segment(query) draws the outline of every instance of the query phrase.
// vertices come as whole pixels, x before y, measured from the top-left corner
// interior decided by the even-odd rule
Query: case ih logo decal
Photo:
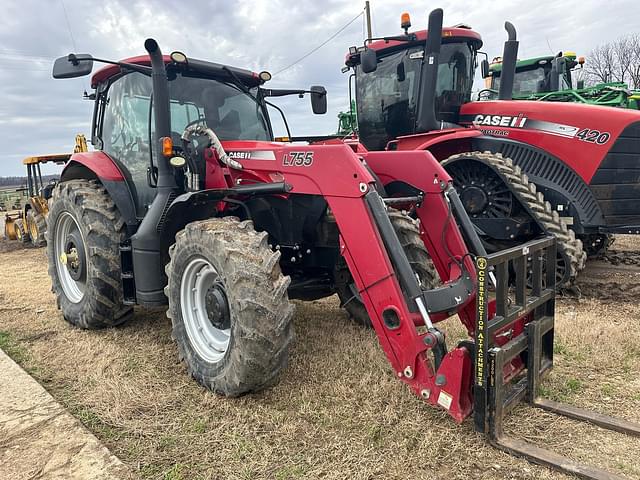
[[[229,157],[235,160],[270,160],[274,161],[276,159],[273,151],[230,151],[226,153]]]
[[[285,153],[283,160],[283,166],[297,166],[308,167],[313,164],[313,159],[314,153],[309,151],[307,152],[293,152]]]
[[[495,127],[510,128],[541,131],[553,135],[569,138],[574,138],[581,141],[603,145],[607,143],[611,137],[610,133],[588,128],[581,129],[578,127],[528,118],[522,114],[515,116],[476,114],[478,115],[465,115],[460,117],[460,123],[472,123],[480,128],[485,135],[509,137],[509,131],[500,129],[482,128],[485,127]]]
[[[522,114],[518,116],[488,115],[484,115],[480,114],[475,116],[473,123],[479,126],[496,126],[518,128],[523,128],[527,120]]]

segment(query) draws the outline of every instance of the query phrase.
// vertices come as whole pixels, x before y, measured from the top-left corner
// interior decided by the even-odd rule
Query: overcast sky
[[[156,38],[165,53],[180,49],[190,56],[260,71],[278,72],[319,45],[362,11],[365,1],[329,0],[246,0],[240,1],[206,0],[99,0],[3,0],[0,27],[0,140],[1,147],[0,176],[23,174],[21,159],[30,155],[71,151],[76,133],[84,133],[89,139],[92,102],[81,99],[83,91],[89,88],[87,79],[53,80],[50,73],[53,60],[74,50],[110,59],[119,59],[143,53],[143,42],[146,37]],[[481,34],[489,57],[499,55],[506,35],[503,29],[504,20],[509,20],[516,26],[520,42],[520,59],[569,49],[585,55],[595,46],[624,34],[639,31],[635,0],[529,1],[451,1],[438,4],[408,0],[371,0],[374,36],[400,34],[399,19],[403,11],[410,12],[414,30],[426,28],[428,8],[439,6],[444,9],[444,25],[467,23]],[[340,72],[347,47],[363,43],[364,22],[362,15],[334,39],[301,62],[274,77],[269,86],[299,88],[317,84],[326,86],[329,94],[329,112],[321,117],[312,115],[308,98],[301,100],[296,97],[277,100],[286,112],[293,134],[326,134],[336,131],[338,111],[348,109],[347,75]]]

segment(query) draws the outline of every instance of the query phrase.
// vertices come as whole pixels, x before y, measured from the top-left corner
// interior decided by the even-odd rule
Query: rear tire
[[[27,212],[27,219],[29,235],[32,245],[36,247],[41,247],[46,245],[46,221],[43,214],[37,213],[32,209]]]
[[[397,210],[389,209],[388,213],[391,222],[414,272],[417,276],[423,289],[428,290],[436,287],[439,282],[439,277],[421,238],[417,221]],[[351,318],[357,323],[366,327],[372,327],[372,323],[347,265],[341,256],[336,267],[335,278],[336,290],[342,306],[346,309]]]
[[[47,231],[47,253],[53,293],[66,321],[81,328],[96,329],[118,325],[129,319],[133,311],[132,307],[124,305],[121,281],[121,267],[119,246],[125,239],[125,222],[105,189],[97,181],[71,180],[57,185],[54,191],[49,217],[49,227]]]
[[[188,371],[198,383],[219,394],[232,397],[261,390],[273,384],[287,364],[288,350],[293,337],[292,319],[294,308],[289,302],[287,290],[291,279],[282,275],[279,264],[280,252],[272,252],[267,243],[268,234],[255,232],[252,221],[239,222],[236,218],[226,217],[193,222],[176,234],[176,241],[169,251],[171,259],[166,268],[168,284],[164,291],[170,301],[167,315],[171,320],[180,359],[185,361]]]

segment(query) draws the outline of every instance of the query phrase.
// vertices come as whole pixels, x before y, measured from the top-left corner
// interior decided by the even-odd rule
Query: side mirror
[[[314,114],[325,114],[327,111],[327,93],[326,89],[322,86],[310,86],[310,96],[311,100],[312,110]]]
[[[360,60],[362,71],[365,73],[371,73],[377,70],[377,55],[374,49],[367,48],[360,53]]]
[[[488,78],[490,75],[489,67],[489,63],[487,59],[483,59],[481,62],[481,72],[482,78]]]
[[[93,66],[93,59],[91,55],[87,54],[69,54],[68,56],[60,57],[55,61],[52,74],[55,79],[75,78],[87,75],[91,73]]]

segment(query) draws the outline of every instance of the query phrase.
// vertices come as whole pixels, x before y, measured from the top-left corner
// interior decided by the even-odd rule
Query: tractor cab
[[[582,68],[584,61],[584,57],[578,57],[572,52],[560,52],[554,56],[545,56],[521,60],[517,60],[513,89],[513,98],[526,98],[535,94],[566,90],[570,90],[574,88],[581,88],[580,84],[575,86],[572,74],[576,68]],[[502,69],[502,58],[498,57],[490,64],[488,74],[485,78],[487,88],[496,92],[500,89],[500,84]]]
[[[409,33],[410,21],[408,14],[404,14],[402,24],[405,29],[405,35],[368,40],[364,47],[351,47],[346,58],[346,71],[353,67],[355,78],[355,89],[360,140],[369,150],[383,150],[389,141],[398,137],[432,130],[434,126],[428,118],[434,108],[436,121],[451,124],[457,123],[460,107],[470,99],[477,59],[477,53],[482,44],[480,35],[465,25],[442,29],[442,36],[436,39],[439,46],[438,66],[435,75],[435,89],[428,85],[431,68],[426,59],[429,55],[428,39],[429,35],[427,30]]]
[[[205,126],[214,131],[220,141],[273,141],[273,133],[267,110],[267,97],[295,94],[302,96],[312,90],[277,90],[261,88],[272,76],[266,71],[258,73],[225,65],[188,58],[180,52],[175,52],[169,56],[164,56],[168,82],[170,134],[166,144],[154,146],[155,125],[153,121],[153,87],[148,56],[135,57],[104,67],[92,76],[92,87],[96,90],[92,143],[114,160],[126,178],[133,195],[137,217],[142,218],[155,197],[158,175],[154,149],[167,148],[177,155],[185,156],[189,148],[202,149],[206,141],[202,136],[187,142],[181,138],[187,127],[198,125]],[[314,113],[326,112],[326,93],[322,87],[311,87],[317,94],[311,96]],[[192,169],[200,173],[198,180],[186,190],[205,188],[205,164]],[[136,72],[131,65],[140,67]]]

